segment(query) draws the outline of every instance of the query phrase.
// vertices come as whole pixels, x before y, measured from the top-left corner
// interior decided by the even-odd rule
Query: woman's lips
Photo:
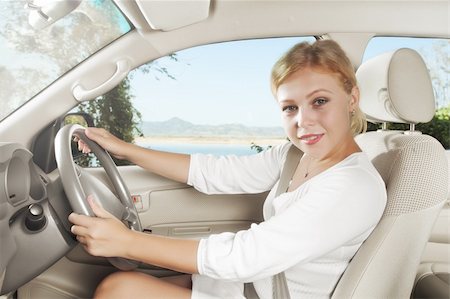
[[[312,145],[315,144],[320,141],[324,134],[305,134],[307,135],[303,135],[299,138],[301,142],[302,142],[308,145]]]

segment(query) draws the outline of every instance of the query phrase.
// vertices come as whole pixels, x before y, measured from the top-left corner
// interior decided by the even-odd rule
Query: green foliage
[[[431,121],[427,123],[417,125],[415,128],[425,134],[430,135],[437,139],[442,144],[445,149],[450,149],[450,105],[448,106],[437,110],[435,115]]]
[[[263,146],[258,145],[253,142],[251,142],[251,149],[257,151],[255,152],[259,153],[263,151],[271,148],[272,146],[269,145],[267,148],[261,147]]]
[[[133,107],[131,102],[132,96],[130,92],[129,78],[125,78],[119,85],[104,95],[99,97],[95,100],[83,103],[78,106],[80,112],[84,112],[89,114],[94,118],[96,127],[103,128],[110,132],[117,137],[127,142],[133,142],[136,135],[142,136],[139,126],[141,119],[141,114]],[[85,161],[81,162],[82,166],[90,166],[94,163],[90,157]],[[113,159],[117,165],[129,165],[129,162],[113,158]]]
[[[136,71],[142,72],[144,74],[152,75],[159,79],[160,75],[176,80],[169,72],[165,66],[156,61],[151,61],[132,72],[116,87],[104,95],[94,100],[80,104],[78,107],[79,112],[88,113],[94,120],[96,127],[103,128],[110,132],[117,137],[127,142],[134,143],[134,136],[143,136],[140,128],[141,118],[141,114],[138,110],[134,108],[131,101],[133,97],[130,91],[130,79]],[[85,167],[94,166],[98,164],[94,156],[92,154],[88,155],[84,155],[76,160],[78,164]],[[130,162],[113,158],[116,165],[129,165]],[[170,54],[168,57],[170,61],[178,62],[177,54]]]
[[[258,145],[253,142],[251,142],[251,149],[256,151],[258,153],[262,152],[264,149],[264,148]]]
[[[450,149],[450,104],[449,106],[441,108],[437,110],[435,115],[430,122],[416,125],[416,130],[420,131],[424,134],[432,136],[438,140],[442,144],[445,149]],[[390,130],[409,130],[409,125],[405,124],[395,123],[388,123],[387,128]],[[368,123],[368,131],[373,131],[379,129],[381,126],[377,124]]]
[[[381,129],[381,125],[380,124],[370,123],[372,122],[367,122],[367,131],[378,131],[376,130]]]
[[[159,60],[155,60],[141,66],[140,66],[138,70],[144,74],[149,74],[153,75],[158,81],[160,79],[160,75],[162,75],[169,78],[173,80],[177,80],[176,79],[173,75],[171,75],[166,66],[160,64]],[[166,58],[169,60],[165,60],[166,64],[169,61],[175,62],[179,62],[177,55],[178,54],[173,53],[166,56]],[[133,73],[131,73],[131,76],[133,76]]]
[[[450,105],[446,106],[448,107],[444,107],[442,108],[437,110],[436,113],[435,117],[438,119],[443,120],[445,120],[449,121],[450,119]]]

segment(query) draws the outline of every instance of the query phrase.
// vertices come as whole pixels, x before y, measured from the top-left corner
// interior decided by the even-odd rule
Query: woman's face
[[[308,68],[294,72],[278,89],[276,95],[278,103],[281,109],[284,128],[291,142],[304,152],[319,160],[339,158],[347,155],[354,151],[355,143],[350,129],[351,113],[357,106],[359,98],[358,88],[353,88],[351,95],[345,92],[337,74],[323,72],[315,69]]]

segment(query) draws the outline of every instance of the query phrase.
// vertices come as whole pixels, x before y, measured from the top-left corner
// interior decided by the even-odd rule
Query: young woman
[[[351,258],[379,221],[386,203],[385,186],[380,176],[354,140],[354,136],[365,129],[365,119],[358,106],[359,93],[352,65],[341,48],[334,41],[318,41],[313,44],[301,43],[289,50],[274,66],[272,72],[272,90],[281,110],[284,128],[290,142],[256,155],[240,157],[233,156],[217,157],[197,154],[192,156],[154,151],[123,142],[104,130],[92,128],[86,129],[86,134],[118,158],[126,159],[150,171],[193,186],[199,191],[207,193],[253,193],[271,190],[264,205],[264,222],[252,225],[250,229],[236,233],[225,233],[214,235],[202,240],[180,240],[145,234],[130,230],[89,198],[90,203],[97,218],[71,214],[69,219],[73,224],[72,231],[90,254],[98,256],[119,256],[191,274],[170,279],[159,279],[137,272],[118,272],[106,278],[96,290],[97,298],[243,298],[243,282],[252,282],[259,296],[266,299],[272,296],[272,276],[284,271],[291,298],[316,297],[328,298]],[[275,197],[275,192],[290,144],[305,152],[290,182],[287,192]],[[80,149],[86,153],[90,150],[80,141]]]

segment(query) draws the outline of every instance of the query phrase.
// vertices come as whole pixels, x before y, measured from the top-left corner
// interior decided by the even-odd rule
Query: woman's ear
[[[356,86],[355,85],[352,89],[350,96],[349,106],[350,112],[354,111],[359,105],[360,93],[359,88]]]

